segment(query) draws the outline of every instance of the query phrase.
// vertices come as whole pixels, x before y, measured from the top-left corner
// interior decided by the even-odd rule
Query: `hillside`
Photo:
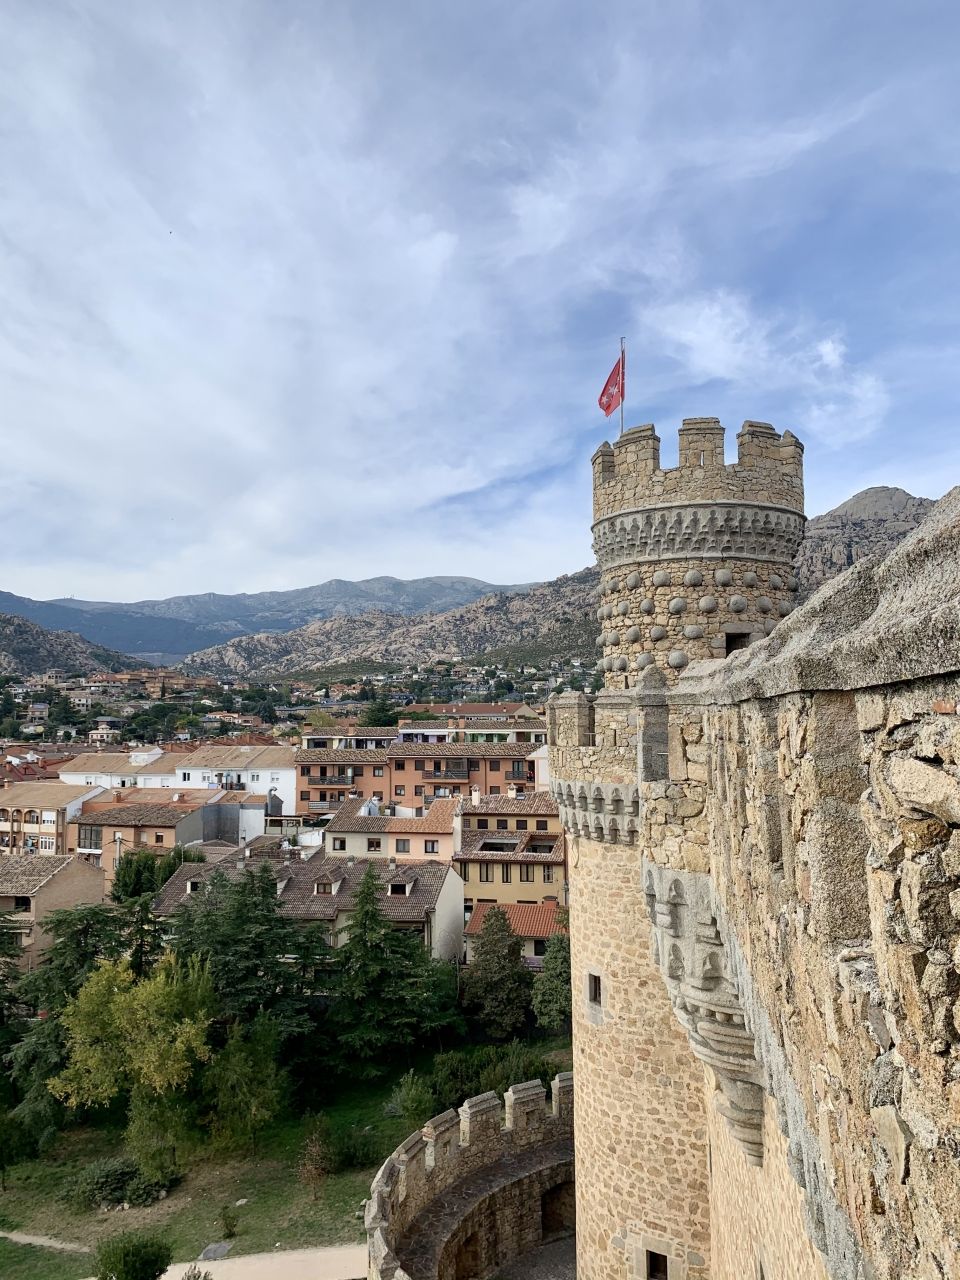
[[[182,663],[183,670],[221,675],[247,675],[307,671],[357,659],[398,663],[467,658],[506,646],[533,646],[538,651],[587,657],[593,652],[594,628],[592,620],[598,574],[593,568],[531,588],[522,594],[492,593],[468,604],[440,613],[423,613],[412,616],[380,612],[323,619],[284,634],[261,634],[242,637],[190,656]]]
[[[901,488],[878,486],[863,490],[832,510],[808,521],[796,562],[802,592],[805,598],[824,583],[866,556],[877,554],[887,555],[905,535],[915,529],[935,504],[931,499],[915,497]]]
[[[51,670],[88,674],[132,669],[140,664],[128,656],[91,643],[80,635],[67,631],[51,631],[23,618],[0,613],[0,675],[16,674],[23,676],[42,674]]]
[[[221,675],[259,676],[315,670],[343,662],[398,663],[479,657],[501,663],[540,662],[554,655],[590,660],[594,654],[596,569],[587,569],[512,595],[498,591],[451,610],[403,616],[397,610],[341,615],[313,622],[283,634],[253,634],[194,654],[183,663],[185,670]],[[833,510],[811,520],[796,565],[806,595],[865,555],[888,553],[905,534],[918,525],[933,503],[895,488],[877,487],[862,491]]]
[[[126,603],[92,601],[70,598],[41,601],[0,591],[0,611],[25,618],[48,628],[77,631],[95,643],[142,657],[161,654],[174,661],[187,654],[256,631],[289,631],[317,619],[342,614],[380,612],[404,615],[446,611],[494,592],[511,593],[526,590],[525,586],[499,586],[469,577],[435,576],[408,580],[380,577],[354,582],[336,579],[305,588],[233,595],[208,593]]]

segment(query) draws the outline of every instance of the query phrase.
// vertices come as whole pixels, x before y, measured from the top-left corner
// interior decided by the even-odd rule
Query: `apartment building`
[[[344,726],[332,728],[304,728],[301,733],[301,746],[305,749],[344,750],[373,750],[386,749],[398,738],[398,730],[396,726],[370,727]]]
[[[537,787],[537,765],[532,755],[542,749],[526,744],[478,744],[438,743],[432,744],[397,742],[388,749],[390,769],[390,800],[400,804],[426,805],[435,799],[469,795],[474,786],[483,794],[496,795],[505,794],[512,785],[519,794]]]
[[[103,791],[99,786],[73,786],[58,782],[41,781],[17,783],[0,788],[0,854],[25,853],[64,854],[68,852],[67,832],[69,824],[80,811],[83,804]]]
[[[450,863],[460,842],[460,801],[455,798],[437,800],[419,817],[414,810],[403,810],[393,813],[382,813],[376,800],[364,800],[359,797],[347,800],[327,826],[324,839],[327,853],[358,857],[380,856],[394,858],[397,862],[417,858],[429,858]]]
[[[548,793],[537,792],[510,796],[482,796],[475,790],[460,812],[461,840],[454,860],[465,886],[465,910],[468,915],[479,905],[533,905],[553,901],[565,906],[567,880],[565,836],[556,802]]]
[[[137,786],[141,770],[165,754],[157,746],[147,746],[133,751],[89,752],[76,756],[62,765],[59,771],[60,782],[76,786],[96,786],[112,789]]]
[[[220,873],[232,881],[265,864],[276,880],[281,915],[303,924],[320,923],[326,928],[331,945],[339,947],[347,940],[356,892],[369,866],[380,881],[378,897],[383,913],[394,928],[417,933],[435,958],[450,959],[460,956],[463,943],[463,884],[450,864],[430,860],[398,864],[382,859],[330,857],[318,852],[305,860],[292,858],[287,863],[271,859],[232,859],[181,866],[164,886],[153,905],[158,916],[171,916],[192,894],[203,893],[212,876]]]
[[[385,802],[389,801],[389,757],[386,749],[355,748],[330,749],[324,747],[296,751],[295,758],[297,777],[297,797],[295,813],[320,816],[336,813],[351,796]]]
[[[292,747],[282,746],[231,745],[227,746],[207,746],[181,756],[176,764],[177,786],[190,788],[203,787],[276,795],[284,813],[295,814],[297,801],[297,770],[295,760],[296,750]]]
[[[86,904],[101,903],[104,895],[104,877],[100,870],[74,857],[45,853],[31,854],[13,854],[0,858],[0,914],[10,915],[19,934],[21,952],[17,962],[22,969],[32,970],[52,943],[52,938],[43,927],[44,921],[51,911]]]

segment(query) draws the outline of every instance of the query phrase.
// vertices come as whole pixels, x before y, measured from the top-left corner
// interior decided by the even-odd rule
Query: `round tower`
[[[651,424],[628,429],[611,445],[605,441],[593,456],[594,496],[594,547],[601,574],[597,615],[602,630],[598,640],[606,687],[622,689],[633,685],[644,668],[655,663],[673,680],[691,660],[722,657],[766,635],[792,610],[799,585],[791,566],[804,532],[802,444],[789,430],[780,435],[769,423],[746,421],[739,432],[737,462],[724,462],[724,429],[717,418],[685,419],[680,427],[679,466],[666,470],[660,467],[660,440]]]

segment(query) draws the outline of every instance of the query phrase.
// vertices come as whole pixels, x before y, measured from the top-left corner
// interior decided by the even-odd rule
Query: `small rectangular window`
[[[381,839],[378,837],[369,837],[367,840],[367,852],[379,852],[381,849]]]
[[[389,889],[391,896],[405,896],[407,891],[405,883],[391,883]]]
[[[499,772],[501,768],[501,760],[489,760],[488,765],[489,771],[494,772]]]
[[[384,771],[383,767],[379,766],[375,766],[373,769],[373,776],[378,777],[384,777]]]
[[[489,863],[480,863],[479,878],[481,882],[488,883],[493,881],[493,865]]]
[[[508,862],[501,865],[502,883],[511,883],[511,866]]]
[[[588,990],[590,1003],[598,1006],[602,1006],[602,987],[600,975],[590,974]],[[648,1275],[650,1270],[648,1265]]]
[[[536,822],[536,831],[547,831],[548,827],[548,822],[544,819],[537,819]]]
[[[409,838],[396,838],[396,852],[399,854],[405,854],[410,852],[410,842]]]
[[[484,818],[478,818],[476,821],[476,828],[479,830],[487,830],[489,827],[489,823],[488,819]]]
[[[539,957],[545,956],[547,944],[545,939],[534,939],[534,956]]]
[[[341,852],[346,850],[346,841],[345,837],[335,837],[333,839],[333,850],[336,852]]]
[[[508,819],[496,819],[496,826],[497,830],[508,830]]]
[[[459,863],[459,872],[462,879],[465,883],[469,881],[470,864],[466,862]]]
[[[164,841],[164,837],[162,832],[154,832],[154,843],[157,845],[162,845]]]
[[[526,831],[528,828],[528,824],[526,819],[516,819],[515,829],[519,831]]]
[[[554,878],[554,867],[546,864],[543,868],[543,882],[546,884],[552,883]]]
[[[310,801],[310,790],[301,790],[299,793],[299,797],[301,801]]]
[[[521,882],[533,883],[534,877],[535,868],[533,864],[521,864],[520,869],[520,878]]]
[[[353,769],[353,774],[354,778],[358,778],[364,776],[364,770],[363,766],[355,766]]]
[[[434,854],[438,852],[438,840],[425,840],[424,845],[424,851],[428,854]]]
[[[393,762],[393,767],[395,771],[405,771],[405,761],[401,760],[398,760]]]

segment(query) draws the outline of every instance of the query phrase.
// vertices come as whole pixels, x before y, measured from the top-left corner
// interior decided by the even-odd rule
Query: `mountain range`
[[[235,595],[207,594],[121,604],[68,599],[37,601],[0,592],[0,612],[20,616],[0,618],[0,671],[94,670],[133,665],[130,659],[180,662],[185,670],[216,675],[261,676],[323,669],[341,663],[400,663],[483,656],[489,661],[538,662],[551,656],[591,658],[594,650],[596,568],[592,568],[536,585],[497,586],[472,578],[434,576],[407,581],[382,576],[355,583],[338,579],[296,590]],[[885,554],[925,517],[933,503],[896,488],[876,487],[864,490],[831,511],[809,521],[796,564],[805,595],[867,554]],[[43,625],[30,632],[11,625],[23,618]],[[57,643],[62,639],[64,652],[57,658]]]
[[[319,618],[379,611],[402,615],[446,611],[494,592],[509,594],[526,590],[526,585],[499,586],[469,577],[435,576],[404,581],[388,576],[353,582],[337,578],[308,588],[231,595],[211,593],[123,603],[64,598],[42,601],[0,591],[0,613],[26,618],[52,630],[77,631],[95,643],[139,657],[141,661],[174,664],[188,654],[252,632],[289,631]]]

